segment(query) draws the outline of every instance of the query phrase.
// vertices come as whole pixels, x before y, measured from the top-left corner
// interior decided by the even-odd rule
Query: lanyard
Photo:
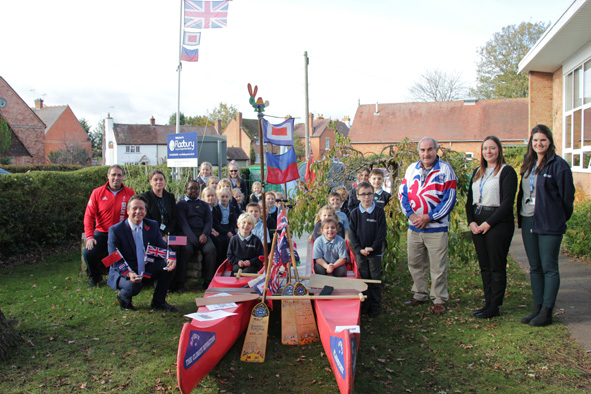
[[[536,167],[536,163],[534,163],[530,175],[530,199],[531,197],[535,187],[535,183],[537,178],[537,173],[535,176],[534,173]]]
[[[482,201],[482,199],[483,189],[485,184],[493,173],[495,172],[496,166],[495,166],[483,182],[483,178],[481,178],[480,186],[479,187],[480,194],[479,201],[479,205]]]

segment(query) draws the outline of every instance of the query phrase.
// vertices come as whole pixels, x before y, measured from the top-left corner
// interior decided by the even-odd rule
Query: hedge
[[[26,253],[32,249],[58,245],[67,240],[79,239],[83,229],[83,216],[88,199],[92,190],[107,181],[106,173],[108,167],[92,167],[70,172],[41,171],[24,174],[0,175],[0,259],[17,254]]]
[[[589,224],[591,217],[591,200],[588,199],[577,204],[575,204],[574,212],[567,224],[567,231],[564,237],[563,243],[568,254],[574,257],[583,259],[587,261],[591,261],[591,231],[589,228]]]
[[[0,169],[1,168],[13,174],[20,173],[24,173],[36,171],[54,171],[67,172],[76,171],[85,167],[81,165],[44,164],[14,165],[6,165],[0,165]]]

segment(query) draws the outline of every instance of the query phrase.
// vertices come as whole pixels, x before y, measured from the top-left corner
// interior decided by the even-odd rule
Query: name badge
[[[375,219],[367,218],[367,222],[377,222],[377,220]]]
[[[163,222],[160,226],[160,230],[164,231],[166,228],[166,226]]]

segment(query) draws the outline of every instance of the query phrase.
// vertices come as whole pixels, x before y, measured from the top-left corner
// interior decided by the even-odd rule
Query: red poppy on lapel
[[[144,227],[146,231],[149,231],[150,229],[150,227],[146,225]]]

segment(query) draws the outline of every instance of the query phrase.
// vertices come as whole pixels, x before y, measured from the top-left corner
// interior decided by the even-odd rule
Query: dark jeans
[[[87,275],[98,281],[98,280],[102,279],[103,272],[105,271],[105,267],[101,260],[106,257],[107,257],[108,253],[107,240],[108,242],[108,233],[104,232],[97,232],[94,233],[94,239],[97,241],[92,250],[89,250],[84,247],[82,255],[87,267]]]
[[[474,243],[479,262],[486,305],[502,306],[505,293],[507,281],[506,266],[507,268],[507,257],[514,232],[514,221],[510,221],[502,222],[490,228],[486,234],[472,234],[473,243]],[[475,215],[475,221],[480,225],[493,215],[495,211],[487,211],[483,210],[480,215]]]
[[[363,279],[370,279],[381,280],[382,264],[382,255],[377,256],[377,255],[364,256],[356,252],[356,258],[359,271]],[[366,309],[371,313],[380,311],[382,298],[382,283],[368,283],[368,290],[363,293],[368,296],[364,303],[368,306],[363,308]]]
[[[559,257],[562,235],[558,235],[536,234],[531,232],[533,221],[533,217],[522,217],[522,236],[526,252],[530,266],[530,275],[534,304],[544,306],[550,308],[554,307],[558,291],[560,286],[559,264]]]
[[[151,279],[157,282],[152,302],[157,303],[164,303],[166,295],[175,272],[162,269],[167,265],[163,260],[156,260],[155,262],[149,264],[155,264],[153,270]],[[149,280],[145,279],[138,283],[131,282],[127,277],[120,277],[117,286],[120,290],[120,298],[126,302],[131,303],[133,297],[141,292],[144,282]]]
[[[206,244],[199,244],[196,248],[189,242],[181,248],[180,255],[177,261],[177,266],[172,288],[177,289],[183,288],[185,283],[188,264],[188,262],[197,250],[201,250],[203,259],[202,260],[202,275],[207,285],[212,280],[217,268],[216,263],[216,249],[211,239],[208,236]]]

